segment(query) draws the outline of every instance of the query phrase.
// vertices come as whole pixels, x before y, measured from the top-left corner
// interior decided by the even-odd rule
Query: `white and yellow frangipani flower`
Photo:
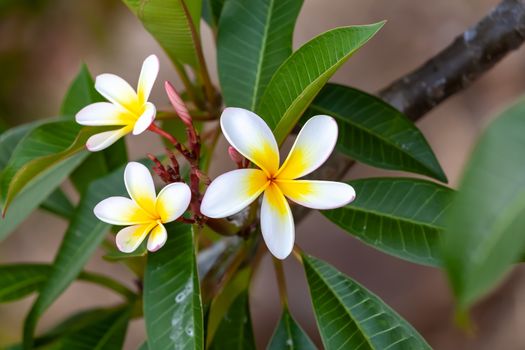
[[[153,252],[161,248],[167,240],[167,233],[163,224],[171,222],[179,218],[188,208],[191,198],[191,191],[185,183],[173,183],[166,186],[156,195],[153,179],[147,167],[137,162],[129,162],[124,173],[125,186],[131,198],[114,196],[107,198],[96,205],[93,212],[100,220],[113,225],[129,226],[122,229],[117,233],[116,242],[118,249],[125,253],[130,253],[137,249],[144,240],[149,233],[147,249]]]
[[[159,61],[155,55],[150,55],[143,63],[136,92],[123,78],[113,74],[102,74],[96,77],[95,89],[110,102],[99,102],[91,104],[85,107],[76,114],[77,123],[88,126],[121,126],[117,129],[99,133],[90,137],[86,144],[87,149],[94,152],[105,149],[130,132],[134,135],[138,135],[147,129],[155,119],[156,111],[154,104],[147,101],[159,71]]]
[[[355,197],[355,191],[350,185],[338,182],[303,180],[298,179],[313,171],[323,164],[331,153],[336,143],[338,131],[337,124],[333,118],[325,115],[314,116],[305,123],[284,163],[280,166],[278,145],[268,125],[257,115],[247,110],[239,108],[225,108],[220,120],[223,133],[228,141],[238,152],[258,166],[261,169],[240,169],[231,171],[216,178],[207,189],[201,204],[201,212],[211,218],[222,218],[237,213],[249,205],[264,193],[261,210],[261,230],[267,247],[274,256],[280,259],[286,258],[292,251],[295,237],[294,222],[287,198],[296,203],[314,209],[331,209],[343,206],[351,202]]]

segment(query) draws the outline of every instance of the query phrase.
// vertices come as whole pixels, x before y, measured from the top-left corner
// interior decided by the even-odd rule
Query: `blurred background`
[[[0,0],[0,129],[57,114],[66,88],[84,61],[94,75],[111,71],[135,84],[143,58],[154,52],[161,58],[160,79],[179,83],[164,53],[120,0]],[[317,213],[313,213],[297,227],[297,240],[304,250],[329,262],[377,294],[411,323],[435,349],[525,349],[525,268],[517,267],[499,288],[484,299],[473,311],[476,327],[469,335],[455,328],[452,299],[443,274],[438,270],[411,264],[380,253],[347,235]],[[383,30],[339,71],[332,80],[374,92],[421,64],[451,42],[454,37],[476,22],[497,4],[497,0],[396,0],[305,0],[295,33],[294,42],[295,47],[327,29],[339,26],[389,20]],[[477,136],[490,119],[510,102],[525,91],[525,48],[511,54],[469,89],[439,106],[418,123],[438,157],[453,187],[457,184],[464,163]],[[44,212],[36,212],[7,239],[0,244],[0,263],[52,261],[66,227],[64,222]],[[280,309],[271,260],[266,256],[252,285],[252,316],[260,349],[264,347],[272,333],[280,313]],[[119,298],[97,286],[75,283],[45,315],[38,326],[41,331],[62,319],[73,310],[117,303]],[[292,312],[316,343],[320,345],[302,268],[292,259],[288,259],[285,266]],[[0,305],[0,347],[20,339],[23,320],[33,300],[29,298],[19,302]],[[154,153],[162,149],[158,139],[142,135],[127,138],[132,158],[143,157],[146,151]],[[105,262],[98,253],[89,264],[88,269],[108,273],[131,285],[132,275],[123,267]],[[145,337],[142,321],[134,321],[128,333],[125,349],[136,349]],[[215,49],[209,30],[203,26],[206,56],[216,83]],[[234,168],[226,158],[226,144],[223,139],[216,150],[218,159],[211,175]],[[393,173],[358,165],[347,174],[347,179],[386,175]],[[158,82],[152,98],[158,105],[168,105]]]

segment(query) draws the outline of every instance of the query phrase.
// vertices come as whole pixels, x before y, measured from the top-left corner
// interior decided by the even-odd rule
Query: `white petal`
[[[263,171],[256,169],[238,169],[223,174],[216,178],[210,185],[204,195],[201,205],[201,212],[205,215],[211,218],[223,218],[234,214],[242,210],[254,201],[264,190],[268,181],[267,177]]]
[[[130,127],[126,126],[126,127],[114,130],[104,132],[96,134],[92,136],[87,140],[86,144],[87,150],[94,152],[102,150],[110,146],[117,141],[122,137],[131,131]]]
[[[146,103],[144,111],[134,124],[133,135],[137,135],[140,134],[146,130],[151,124],[154,121],[156,113],[156,109],[154,105],[152,103],[148,102],[149,103]]]
[[[294,179],[302,177],[312,172],[324,163],[332,152],[337,140],[338,132],[338,127],[336,122],[332,117],[324,115],[319,115],[313,117],[307,121],[299,133],[291,150],[287,158],[283,164],[277,176],[283,179]]]
[[[161,190],[156,200],[156,211],[164,224],[175,220],[183,214],[189,206],[191,198],[191,190],[185,183],[177,182],[178,183],[173,183],[166,186]]]
[[[135,203],[135,202],[128,198],[115,196],[116,197],[110,197],[98,203],[94,209],[94,213],[100,220],[113,225],[127,225],[146,224],[155,219]]]
[[[136,93],[130,85],[123,79],[116,75],[107,73],[97,76],[95,83],[95,89],[103,96],[111,102],[119,105],[128,110],[134,114],[140,113],[141,104],[139,104],[138,98]]]
[[[270,252],[278,259],[284,259],[293,251],[295,233],[293,217],[287,200],[279,189],[275,184],[271,184],[265,191],[261,209],[261,229],[264,240]]]
[[[319,210],[339,208],[348,204],[354,200],[356,195],[353,187],[345,183],[328,181],[291,180],[277,182],[279,187],[286,197],[295,202],[306,207]]]
[[[163,224],[158,224],[151,232],[149,238],[148,237],[147,247],[148,251],[153,252],[157,251],[158,250],[166,243],[167,239],[167,232]]]
[[[159,70],[159,61],[156,55],[150,55],[144,60],[139,78],[137,89],[137,94],[140,102],[143,103],[147,102],[149,96],[158,74]]]
[[[107,102],[96,102],[85,107],[76,114],[76,122],[82,125],[91,126],[120,125],[127,125],[134,122],[133,116],[128,111],[118,107],[117,105]]]
[[[275,174],[279,166],[279,156],[278,145],[272,132],[264,120],[255,114],[247,110],[240,108],[234,108],[230,107],[225,109],[222,114],[220,120],[223,133],[230,144],[240,153],[262,169],[271,174]]]
[[[156,215],[155,203],[156,199],[156,193],[153,179],[147,167],[140,163],[136,162],[131,162],[125,167],[124,178],[126,188],[130,196],[138,205],[152,216],[155,217]]]
[[[116,244],[119,250],[125,253],[130,253],[134,251],[138,248],[152,228],[154,227],[155,223],[151,224],[129,226],[122,229],[117,233],[116,238]]]

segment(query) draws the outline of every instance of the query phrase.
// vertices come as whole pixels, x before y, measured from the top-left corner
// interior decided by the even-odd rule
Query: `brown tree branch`
[[[379,92],[379,96],[407,115],[411,120],[417,120],[440,103],[452,95],[468,87],[511,51],[517,49],[523,42],[525,38],[525,0],[504,0],[484,18],[455,39],[450,45],[413,72],[397,80]]]

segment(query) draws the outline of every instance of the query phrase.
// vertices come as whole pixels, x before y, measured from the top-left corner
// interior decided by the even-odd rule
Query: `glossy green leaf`
[[[199,37],[202,0],[151,0],[147,1],[139,0],[122,0],[139,19],[147,30],[151,33],[172,60],[198,68],[198,62],[195,37]],[[192,26],[195,30],[192,34]]]
[[[320,114],[333,116],[337,120],[339,127],[338,150],[356,160],[380,168],[405,171],[427,175],[446,183],[447,179],[426,139],[416,126],[403,114],[378,98],[356,89],[336,84],[327,84],[311,104],[306,113],[305,118]]]
[[[236,349],[241,349],[245,350],[256,349],[254,336],[252,326],[249,305],[249,301],[248,290],[241,292],[230,306],[224,317],[218,327],[211,344],[209,350]]]
[[[6,166],[16,147],[21,140],[33,129],[42,124],[42,122],[31,122],[33,123],[28,123],[17,126],[10,129],[0,135],[0,148],[3,152],[0,152],[0,171]]]
[[[507,110],[486,129],[475,147],[461,180],[457,197],[453,203],[448,223],[449,228],[444,238],[444,260],[449,279],[460,307],[466,308],[484,294],[500,280],[511,266],[522,254],[525,247],[525,165],[522,152],[525,150],[525,98],[520,101]]]
[[[328,264],[313,257],[303,254],[303,261],[315,314],[324,347],[328,350],[353,349],[402,350],[417,350],[432,349],[409,323],[404,320],[378,297],[357,283]]]
[[[122,168],[106,176],[93,182],[80,201],[62,242],[54,261],[52,273],[40,293],[25,321],[24,330],[24,344],[29,347],[32,343],[34,331],[38,320],[47,309],[75,279],[80,273],[87,262],[109,230],[109,225],[98,220],[93,213],[94,206],[103,199],[112,196],[121,196],[126,194],[123,178],[124,169]]]
[[[293,318],[288,310],[284,309],[277,327],[268,346],[267,350],[313,350],[317,349],[306,333],[304,331]]]
[[[75,207],[63,191],[59,188],[55,189],[49,197],[41,204],[41,208],[62,217],[69,218],[73,215]]]
[[[214,31],[216,30],[218,25],[221,14],[224,4],[227,0],[203,0],[202,7],[202,17]]]
[[[50,265],[36,264],[17,264],[15,265],[8,265],[0,266],[0,303],[13,301],[27,296],[40,288],[46,280],[51,269]]]
[[[86,65],[84,63],[81,67],[79,72],[71,84],[67,92],[61,107],[61,115],[63,119],[74,120],[77,113],[84,107],[92,103],[104,101],[102,97],[94,88],[94,82],[90,73]]]
[[[168,239],[164,247],[157,252],[149,254],[146,269],[144,281],[144,315],[149,346],[153,349],[204,349],[203,315],[194,244],[194,233],[191,225],[179,223],[173,223],[166,226],[168,233]]]
[[[47,172],[54,168],[58,167],[72,156],[76,156],[82,160],[90,154],[85,148],[85,144],[88,138],[95,133],[101,130],[98,128],[90,127],[82,128],[74,122],[70,121],[59,121],[44,124],[32,130],[19,143],[15,149],[11,158],[2,172],[1,183],[2,195],[4,199],[4,212],[15,197],[22,190],[30,183],[41,177]]]
[[[131,313],[130,307],[123,307],[109,313],[104,317],[77,330],[69,333],[65,336],[59,339],[58,344],[52,349],[63,350],[90,350],[94,349],[101,350],[109,350],[122,349]]]
[[[241,107],[251,110],[255,110],[257,103],[277,68],[292,54],[292,37],[296,20],[303,2],[302,0],[261,0],[257,1],[235,0],[228,0],[223,8],[219,25],[217,44],[217,55],[219,74],[224,100],[227,106]]]
[[[282,143],[308,106],[328,80],[347,59],[377,33],[385,22],[375,24],[337,28],[324,33],[306,43],[289,57],[276,71],[260,100],[257,110],[258,114],[265,120],[273,131],[278,142]]]
[[[322,211],[325,216],[346,231],[366,243],[382,251],[400,258],[417,263],[436,266],[441,264],[440,251],[441,238],[443,233],[445,214],[450,209],[454,192],[450,189],[435,183],[419,179],[405,178],[369,178],[349,182],[356,191],[356,199],[350,204],[344,207],[332,210]]]

